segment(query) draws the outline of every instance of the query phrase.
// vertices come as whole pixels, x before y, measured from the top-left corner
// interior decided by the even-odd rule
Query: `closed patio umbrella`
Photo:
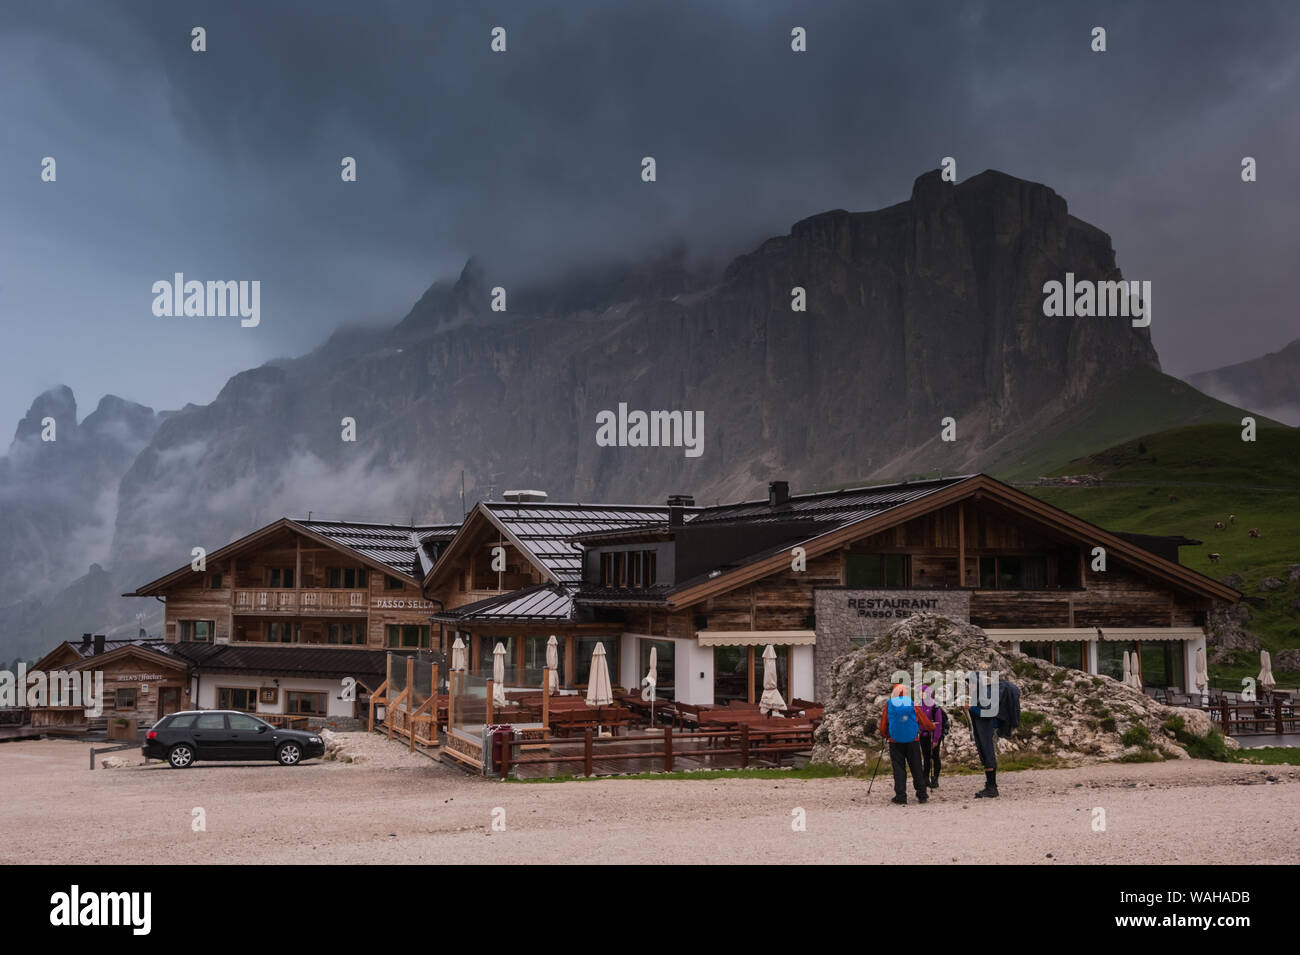
[[[498,642],[493,651],[493,676],[494,686],[493,693],[494,705],[504,706],[506,702],[504,686],[505,676],[505,664],[506,650],[502,642]]]
[[[776,653],[773,645],[768,644],[762,655],[764,668],[763,681],[763,691],[759,704],[759,711],[770,716],[775,711],[785,711],[786,704],[778,689],[778,680],[776,660]]]
[[[1271,667],[1271,660],[1269,651],[1265,650],[1261,650],[1261,668],[1257,680],[1258,684],[1266,690],[1271,692],[1276,683]]]
[[[656,697],[657,671],[657,648],[652,646],[650,650],[648,672],[641,682],[643,688],[640,699],[651,702],[650,715],[650,726],[654,727],[654,704]]]
[[[460,636],[457,636],[453,645],[452,652],[452,660],[451,669],[463,671],[468,669],[467,662],[467,649]]]
[[[1195,666],[1195,687],[1203,698],[1206,694],[1208,686],[1208,674],[1206,664],[1205,648],[1197,648]]]
[[[1125,650],[1123,654],[1123,663],[1122,678],[1121,682],[1126,685],[1132,686],[1132,675],[1130,651]]]
[[[558,643],[556,635],[551,635],[547,643],[546,658],[549,673],[548,682],[548,695],[554,695],[558,689]]]
[[[586,705],[600,708],[613,702],[612,689],[605,649],[603,643],[597,643],[591,661],[588,677],[588,691],[586,697]],[[598,734],[601,732],[598,709]]]

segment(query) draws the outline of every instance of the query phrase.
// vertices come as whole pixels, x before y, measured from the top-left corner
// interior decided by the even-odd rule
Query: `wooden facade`
[[[430,617],[438,605],[422,596],[419,580],[330,542],[315,540],[287,525],[240,540],[207,559],[205,571],[181,571],[137,591],[138,596],[162,596],[166,603],[164,639],[169,643],[196,642],[364,647],[374,649],[431,645]]]
[[[808,629],[816,589],[847,586],[849,561],[856,556],[899,555],[906,558],[906,578],[891,586],[900,589],[963,589],[971,592],[971,622],[986,628],[1115,627],[1201,627],[1214,600],[1161,580],[1126,563],[1122,557],[1108,554],[1105,572],[1090,569],[1090,543],[1051,533],[1023,517],[980,502],[962,502],[848,543],[829,553],[808,560],[806,571],[796,572],[786,568],[726,592],[704,598],[668,612],[626,611],[628,622],[645,620],[650,632],[681,636],[694,633],[693,618],[705,614],[710,629],[767,631]],[[981,558],[1031,558],[1042,561],[1046,572],[1040,587],[980,586]]]
[[[95,718],[87,716],[83,707],[53,706],[34,708],[32,712],[32,727],[52,730],[85,731],[94,722],[113,724],[121,721],[135,728],[151,725],[162,716],[188,708],[191,702],[187,663],[143,646],[119,647],[105,653],[82,656],[65,643],[40,661],[33,669],[48,673],[61,671],[79,676],[84,673],[102,673],[101,714]]]

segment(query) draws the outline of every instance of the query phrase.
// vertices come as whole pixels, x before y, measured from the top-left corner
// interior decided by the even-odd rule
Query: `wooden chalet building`
[[[158,598],[166,603],[162,652],[187,666],[186,707],[243,709],[252,712],[321,719],[354,717],[360,700],[384,678],[386,652],[431,648],[430,612],[438,606],[421,595],[421,582],[458,525],[408,526],[294,520],[283,518],[208,555],[203,572],[186,565],[126,595]],[[340,683],[349,676],[360,684],[356,700],[340,693]]]
[[[72,674],[99,671],[103,673],[102,714],[94,719],[87,717],[83,707],[49,705],[33,708],[30,714],[32,728],[52,733],[83,732],[96,727],[102,728],[111,720],[131,720],[138,726],[148,726],[164,715],[187,708],[190,702],[189,663],[168,653],[160,639],[108,640],[103,636],[86,633],[80,642],[63,642],[35,664],[31,670],[48,674],[59,671]]]
[[[784,482],[772,482],[767,499],[705,508],[679,498],[660,508],[551,504],[541,500],[479,503],[424,579],[425,595],[443,606],[434,616],[444,649],[459,635],[471,649],[471,670],[488,677],[496,643],[506,645],[510,686],[538,686],[549,634],[559,637],[562,687],[582,688],[595,642],[605,643],[613,682],[632,689],[645,673],[651,647],[658,649],[658,695],[696,704],[761,696],[762,649],[774,644],[783,696],[810,699],[826,696],[831,661],[907,615],[930,610],[975,623],[997,640],[1061,665],[1119,677],[1124,650],[1138,651],[1144,685],[1187,690],[1193,683],[1196,650],[1204,647],[1207,613],[1216,602],[1237,602],[1240,593],[1173,560],[1180,541],[1113,534],[983,474],[792,496]],[[1093,548],[1105,548],[1106,571],[1091,570]],[[493,547],[505,556],[491,572]]]

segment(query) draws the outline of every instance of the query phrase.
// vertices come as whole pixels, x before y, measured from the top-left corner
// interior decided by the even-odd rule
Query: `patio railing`
[[[623,774],[640,771],[671,772],[681,764],[688,763],[694,768],[748,768],[755,764],[780,765],[786,757],[812,750],[813,730],[809,727],[751,733],[749,725],[741,724],[733,729],[675,732],[670,725],[648,735],[598,736],[589,728],[579,737],[544,736],[505,731],[493,735],[491,766],[502,779],[533,766],[555,769],[571,767],[586,776]],[[539,772],[538,776],[565,775],[558,772]]]

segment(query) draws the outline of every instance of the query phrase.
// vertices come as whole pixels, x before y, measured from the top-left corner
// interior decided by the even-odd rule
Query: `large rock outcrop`
[[[1188,758],[1188,749],[1211,736],[1211,720],[1199,710],[1166,706],[1111,678],[1055,666],[991,641],[979,627],[933,614],[920,614],[898,623],[875,641],[836,660],[824,720],[817,730],[812,761],[854,768],[873,765],[881,747],[877,724],[897,673],[905,672],[910,686],[916,664],[926,671],[995,671],[1021,688],[1021,725],[1011,738],[998,740],[999,756],[1035,754],[1066,764],[1125,759]],[[945,763],[975,767],[978,762],[966,715],[960,705],[946,704],[945,709],[954,719],[943,750]]]
[[[1231,604],[1218,604],[1209,613],[1207,622],[1209,657],[1209,662],[1216,664],[1231,664],[1251,654],[1257,654],[1261,647],[1261,640],[1245,626],[1250,618],[1250,607],[1245,603]]]

